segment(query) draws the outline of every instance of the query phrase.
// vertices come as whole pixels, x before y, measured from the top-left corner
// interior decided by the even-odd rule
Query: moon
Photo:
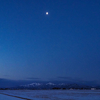
[[[48,12],[46,12],[46,15],[48,15]]]

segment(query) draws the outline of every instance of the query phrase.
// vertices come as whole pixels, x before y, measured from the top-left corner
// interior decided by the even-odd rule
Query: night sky
[[[100,0],[0,0],[0,78],[4,79],[21,80],[57,80],[76,79],[90,81],[96,81],[100,82]],[[45,13],[48,12],[48,15]]]

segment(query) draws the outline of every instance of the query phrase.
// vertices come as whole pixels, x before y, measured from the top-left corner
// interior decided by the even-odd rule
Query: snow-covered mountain
[[[40,81],[36,82],[32,82],[24,83],[20,83],[23,85],[18,85],[14,86],[11,84],[10,86],[12,87],[2,87],[4,86],[0,87],[0,89],[33,89],[31,90],[38,89],[100,89],[100,85],[91,85],[89,84],[75,83],[63,82],[59,81],[61,82],[57,81],[50,81],[52,82],[46,81],[48,82],[44,81]]]
[[[55,84],[50,82],[45,85],[57,85]]]
[[[31,84],[23,85],[20,86],[24,87],[33,87],[43,85],[39,83],[32,83]]]
[[[86,85],[82,85],[76,84],[75,83],[71,84],[67,83],[69,84],[65,83],[58,83],[49,82],[45,83],[31,83],[26,85],[22,85],[18,87],[21,89],[86,89],[97,88],[95,87]]]
[[[58,84],[56,84],[49,82],[47,83],[32,83],[25,85],[21,85],[20,88],[24,88],[33,89],[50,89],[57,85]]]

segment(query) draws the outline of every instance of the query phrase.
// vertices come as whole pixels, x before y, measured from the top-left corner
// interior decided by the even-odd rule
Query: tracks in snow
[[[0,93],[1,94],[8,96],[17,98],[25,100],[33,100],[31,99],[25,98],[17,96],[6,94],[4,93]]]

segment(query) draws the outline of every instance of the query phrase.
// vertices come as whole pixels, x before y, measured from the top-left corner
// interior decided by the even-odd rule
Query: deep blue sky
[[[48,80],[59,79],[66,80],[67,78],[94,81],[100,81],[100,0],[0,0],[0,78],[11,79],[16,80],[35,79]],[[47,16],[45,11],[49,11],[49,15]]]

